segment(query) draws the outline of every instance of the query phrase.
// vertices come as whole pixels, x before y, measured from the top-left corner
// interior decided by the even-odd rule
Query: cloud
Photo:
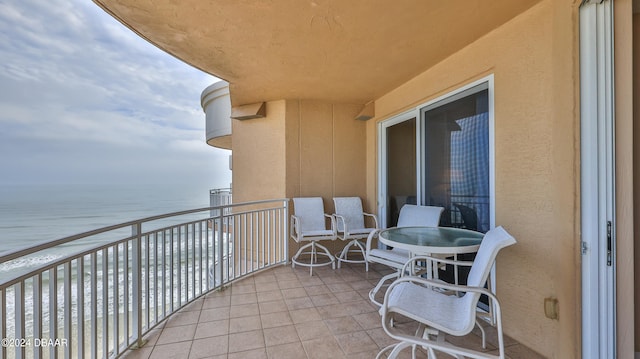
[[[169,183],[193,180],[208,183],[212,187],[225,187],[229,185],[228,152],[205,145],[205,117],[200,106],[200,92],[217,79],[181,62],[138,37],[92,3],[85,1],[23,1],[0,4],[0,105],[0,183],[89,182],[125,182],[131,180]]]

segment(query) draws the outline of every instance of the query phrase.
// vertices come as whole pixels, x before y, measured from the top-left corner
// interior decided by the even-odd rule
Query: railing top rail
[[[23,247],[0,255],[0,264],[9,261],[54,247],[81,239],[123,228],[167,218],[214,210],[220,210],[220,216],[223,216],[223,209],[255,205],[267,203],[280,202],[287,202],[289,198],[274,199],[255,201],[209,207],[205,207],[194,209],[174,212],[152,216],[108,226],[80,233],[44,243]]]

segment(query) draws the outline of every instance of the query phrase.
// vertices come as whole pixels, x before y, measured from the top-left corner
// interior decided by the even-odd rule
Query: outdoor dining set
[[[326,214],[322,197],[301,197],[293,199],[294,207],[290,228],[291,238],[302,245],[292,258],[292,265],[308,267],[311,276],[315,267],[331,265],[334,269],[344,263],[363,263],[367,272],[370,264],[376,263],[390,267],[394,271],[382,277],[369,294],[370,301],[379,308],[383,330],[398,342],[380,350],[378,357],[396,358],[404,349],[411,350],[413,358],[419,348],[426,351],[434,359],[439,351],[461,358],[505,358],[500,304],[493,290],[492,275],[497,254],[502,249],[517,242],[503,227],[496,227],[483,234],[472,230],[439,226],[444,207],[406,204],[401,208],[397,223],[394,227],[381,229],[376,215],[363,212],[362,200],[358,197],[334,197],[335,214]],[[485,344],[485,333],[480,321],[496,327],[498,350],[491,353],[455,345],[445,340],[445,336],[466,336],[477,326],[482,332],[483,348]],[[334,254],[319,241],[341,240],[347,243],[342,250]],[[418,323],[416,332],[408,332],[393,324],[400,318]],[[452,277],[446,279],[439,274],[448,268],[452,270]],[[469,260],[468,254],[475,254],[475,258]]]

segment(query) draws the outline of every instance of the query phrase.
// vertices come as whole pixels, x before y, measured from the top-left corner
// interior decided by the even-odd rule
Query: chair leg
[[[292,262],[292,268],[295,268],[296,264],[304,266],[310,267],[310,276],[314,275],[313,274],[313,267],[323,266],[331,264],[333,269],[335,269],[335,257],[329,252],[327,248],[321,245],[316,243],[316,241],[312,241],[298,249],[298,250],[291,260]],[[301,262],[297,259],[303,254],[310,254],[310,262]],[[329,261],[325,263],[318,263],[318,255],[323,255],[328,257]],[[318,252],[318,247],[323,251]],[[307,248],[311,249],[308,251],[304,251],[308,249]]]
[[[476,320],[476,325],[479,329],[481,331],[482,341],[482,348],[485,349],[486,349],[486,335],[485,330],[477,319]]]
[[[338,268],[342,267],[341,266],[341,262],[356,263],[367,263],[366,258],[366,251],[364,245],[358,240],[352,240],[344,247],[340,254],[336,254],[336,258],[338,261]],[[358,253],[362,255],[362,259],[352,260],[349,259],[348,256],[349,253]],[[357,247],[354,249],[350,248]]]

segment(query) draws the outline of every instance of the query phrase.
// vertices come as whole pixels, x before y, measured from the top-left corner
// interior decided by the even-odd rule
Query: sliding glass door
[[[393,118],[380,124],[379,213],[385,227],[395,226],[400,208],[406,203],[444,207],[440,225],[485,232],[493,227],[494,208],[493,193],[493,140],[492,77],[488,77]]]
[[[489,230],[491,222],[490,206],[488,89],[481,85],[427,106],[421,109],[421,117],[424,124],[422,138],[424,163],[422,181],[422,204],[445,207],[440,225],[470,229],[476,231],[485,232]]]
[[[380,129],[382,133],[381,154],[380,158],[382,159],[380,176],[381,190],[379,202],[379,215],[384,227],[396,227],[400,209],[406,203],[417,204],[417,128],[417,120],[415,114],[409,113],[382,124]]]

